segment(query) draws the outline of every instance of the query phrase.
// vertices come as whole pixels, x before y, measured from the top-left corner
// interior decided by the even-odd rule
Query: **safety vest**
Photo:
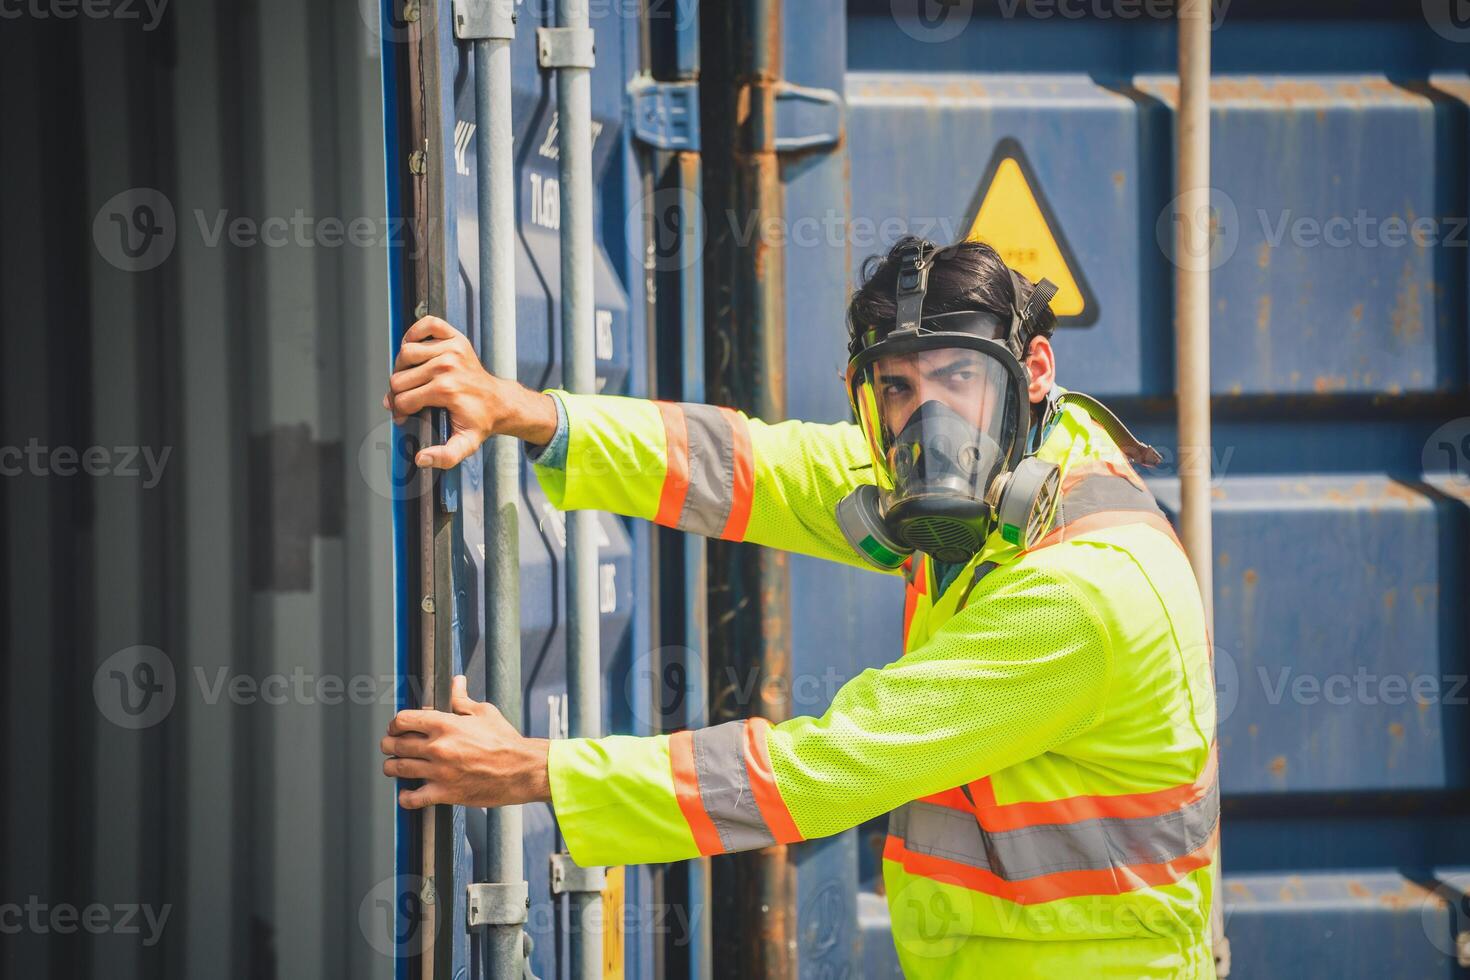
[[[1069,779],[1069,766],[1044,756],[907,804],[892,813],[883,850],[884,878],[901,959],[909,976],[1087,976],[1133,962],[1127,976],[1214,976],[1213,955],[1208,945],[1208,905],[1214,894],[1219,812],[1216,745],[1210,737],[1203,768],[1193,780],[1139,792],[1089,793]],[[1087,419],[1084,442],[1044,447],[1040,455],[1064,466],[1062,493],[1050,532],[1026,554],[995,542],[956,576],[942,596],[934,594],[934,562],[921,554],[905,563],[904,653],[920,646],[968,603],[985,601],[984,579],[1000,566],[1070,541],[1083,545],[1100,540],[1137,554],[1183,547],[1147,487],[1101,427]],[[1181,684],[1176,692],[1197,703],[1173,705],[1168,713],[1182,731],[1157,732],[1159,749],[1199,731],[1213,733],[1213,690]],[[1179,641],[1196,674],[1212,663],[1211,648],[1187,594],[1176,596],[1190,630]],[[1016,951],[1014,939],[1045,943]],[[1157,941],[1158,934],[1171,935],[1186,942]]]
[[[1212,977],[1209,931],[1218,823],[1212,667],[1201,604],[1192,572],[1162,514],[1118,447],[1080,405],[1064,403],[1038,454],[1062,468],[1062,488],[1052,531],[1025,553],[995,536],[940,595],[927,559],[909,565],[902,655],[847,682],[821,717],[797,717],[775,724],[756,717],[667,736],[555,740],[547,762],[553,805],[573,859],[585,865],[670,861],[813,839],[889,814],[883,869],[896,950],[911,977]],[[540,483],[556,507],[604,509],[699,533],[860,564],[832,518],[837,501],[872,474],[861,433],[853,425],[767,424],[730,410],[611,397],[562,395],[570,426],[565,469],[537,467]]]

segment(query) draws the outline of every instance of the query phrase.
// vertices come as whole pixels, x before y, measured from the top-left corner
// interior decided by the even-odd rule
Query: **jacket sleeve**
[[[794,421],[769,425],[731,409],[698,404],[660,402],[616,396],[574,395],[555,391],[567,415],[568,437],[564,466],[535,465],[537,479],[553,504],[563,510],[591,509],[608,511],[711,537],[761,544],[868,568],[843,537],[835,518],[837,503],[862,482],[873,482],[869,454],[859,428],[849,423],[817,424]]]
[[[962,785],[1048,751],[1085,731],[1101,716],[1112,662],[1107,631],[1081,588],[1057,570],[999,568],[988,579],[985,600],[960,611],[922,647],[881,669],[865,671],[843,686],[822,718],[798,717],[774,726],[760,717],[652,738],[620,737],[553,741],[548,769],[554,808],[574,861],[586,865],[662,862],[755,848],[834,834],[913,800]]]

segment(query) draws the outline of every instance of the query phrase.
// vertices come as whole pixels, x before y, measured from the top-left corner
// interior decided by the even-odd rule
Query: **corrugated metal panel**
[[[42,918],[0,946],[0,972],[8,976],[388,976],[391,948],[375,948],[370,927],[374,886],[391,874],[392,787],[378,775],[377,741],[392,707],[386,487],[360,469],[360,448],[372,457],[386,353],[386,289],[377,44],[353,5],[195,3],[88,16],[7,18],[0,45],[5,100],[0,252],[5,294],[3,446],[107,447],[107,474],[87,477],[50,463],[4,479],[7,740],[0,902],[39,903]],[[112,927],[100,935],[55,929],[43,910],[106,905]],[[121,917],[132,906],[146,905],[160,926],[133,932]],[[342,243],[353,222],[367,245]]]

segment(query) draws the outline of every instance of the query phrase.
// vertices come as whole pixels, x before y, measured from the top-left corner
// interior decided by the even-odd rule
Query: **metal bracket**
[[[522,881],[507,883],[472,883],[467,886],[467,923],[470,928],[493,925],[514,925],[526,922],[530,903],[528,882]]]
[[[510,40],[515,38],[516,14],[514,8],[514,0],[453,0],[455,37],[462,40],[488,40],[493,39]]]
[[[604,867],[594,867],[584,868],[574,863],[568,853],[552,853],[551,858],[551,890],[553,894],[574,893],[601,893],[604,889],[606,880]]]
[[[775,94],[776,130],[775,148],[777,152],[791,152],[815,149],[837,143],[841,137],[843,122],[843,103],[840,95],[832,90],[798,86],[781,82]]]
[[[698,152],[700,148],[700,122],[697,83],[691,81],[675,82],[657,82],[644,76],[633,80],[628,91],[634,138],[657,149]]]
[[[641,77],[632,82],[628,89],[634,138],[656,149],[676,151],[699,151],[701,141],[697,83],[690,81],[663,82]],[[775,149],[779,152],[807,151],[833,145],[841,139],[843,120],[843,101],[834,90],[802,87],[782,82],[774,93],[776,126]]]
[[[538,50],[538,62],[542,68],[592,68],[595,64],[595,35],[591,28],[543,28],[537,28]]]

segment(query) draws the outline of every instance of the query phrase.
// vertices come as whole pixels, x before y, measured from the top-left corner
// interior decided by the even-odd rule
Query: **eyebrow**
[[[958,369],[975,365],[980,361],[979,355],[969,352],[958,353],[955,358],[946,364],[922,373],[925,380],[933,380],[942,375],[950,373]],[[881,374],[879,378],[880,383],[905,382],[910,380],[910,375],[900,374]]]

